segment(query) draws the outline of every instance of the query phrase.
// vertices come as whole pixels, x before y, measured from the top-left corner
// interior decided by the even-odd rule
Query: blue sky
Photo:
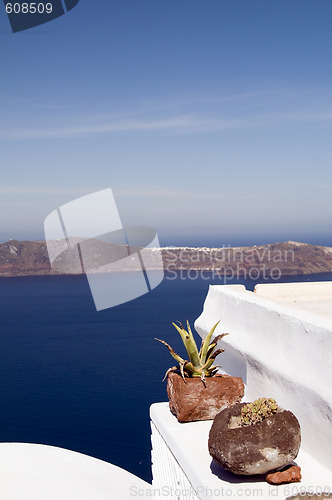
[[[79,5],[64,16],[40,27],[12,35],[4,10],[0,11],[1,70],[0,91],[0,156],[1,174],[0,197],[0,242],[9,238],[38,239],[43,237],[43,221],[50,212],[62,204],[94,191],[112,187],[123,223],[153,226],[158,231],[162,244],[215,244],[295,239],[332,245],[331,227],[332,153],[332,3],[328,0],[311,1],[184,0],[130,0],[95,2],[80,1]]]

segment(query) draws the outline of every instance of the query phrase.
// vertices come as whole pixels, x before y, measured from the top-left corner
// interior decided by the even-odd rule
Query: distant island
[[[150,257],[148,269],[160,269],[160,251],[165,271],[174,274],[180,272],[196,272],[213,273],[227,276],[232,275],[247,276],[253,279],[257,279],[259,274],[269,274],[274,277],[283,276],[332,272],[332,248],[291,241],[287,242],[248,247],[236,247],[224,246],[219,248],[197,247],[166,247],[159,249],[147,249]],[[18,241],[13,239],[0,245],[0,277],[18,277],[25,276],[60,275],[51,268],[45,241]],[[114,271],[127,271],[134,270],[129,266],[121,266],[121,259],[115,261],[116,265]],[[72,273],[69,268],[67,273],[62,271],[61,275],[82,274],[82,270]],[[159,259],[155,258],[158,253]]]

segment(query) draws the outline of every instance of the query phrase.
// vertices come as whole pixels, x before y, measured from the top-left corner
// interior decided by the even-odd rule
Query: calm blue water
[[[155,341],[154,337],[165,339],[177,350],[183,352],[180,339],[170,322],[177,320],[193,322],[201,312],[210,281],[199,279],[167,279],[150,293],[133,301],[105,311],[96,312],[85,277],[31,277],[0,280],[0,302],[1,320],[0,343],[0,441],[34,442],[58,446],[81,452],[115,464],[130,471],[146,480],[151,481],[150,461],[149,405],[154,402],[167,400],[165,383],[160,382],[172,361],[165,347]],[[332,280],[332,273],[311,276],[309,280]],[[257,282],[234,281],[252,289]],[[309,277],[286,278],[282,281],[306,281]]]

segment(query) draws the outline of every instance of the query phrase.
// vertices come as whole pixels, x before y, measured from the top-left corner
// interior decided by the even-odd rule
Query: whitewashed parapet
[[[215,322],[222,320],[214,335],[226,331],[231,333],[221,342],[226,350],[217,360],[229,374],[242,376],[246,386],[246,400],[252,400],[262,396],[274,397],[279,404],[292,411],[299,419],[302,429],[302,447],[314,458],[332,471],[332,319],[326,314],[320,315],[310,312],[310,288],[307,283],[305,298],[307,302],[307,310],[293,308],[291,302],[296,300],[296,293],[293,284],[290,289],[292,295],[287,303],[287,290],[284,286],[282,301],[276,302],[260,296],[265,294],[261,288],[260,295],[248,291],[242,286],[212,285],[209,289],[202,315],[196,320],[195,327],[201,336],[205,336]],[[315,304],[319,298],[319,286],[315,283],[313,287]],[[327,284],[322,284],[323,300],[327,300]],[[269,293],[273,295],[271,287]]]
[[[111,500],[127,500],[131,498],[152,498],[152,486],[125,470],[114,465],[86,455],[57,447],[26,443],[0,443],[0,500]]]
[[[161,497],[165,497],[170,500],[200,500],[184,472],[182,468],[179,464],[157,428],[155,423],[151,422],[151,442],[152,448],[151,452],[152,470],[153,481],[152,482],[152,491],[155,498]]]

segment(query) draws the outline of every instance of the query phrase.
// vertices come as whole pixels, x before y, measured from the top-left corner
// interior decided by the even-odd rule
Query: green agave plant
[[[167,347],[171,355],[180,365],[172,367],[165,373],[164,381],[170,371],[180,371],[181,375],[186,383],[185,376],[190,377],[199,377],[204,383],[205,377],[211,377],[217,373],[219,365],[213,365],[215,359],[220,353],[224,352],[224,349],[215,350],[218,343],[228,333],[219,334],[211,343],[211,338],[219,323],[219,321],[214,325],[208,334],[203,340],[199,352],[190,327],[189,321],[187,319],[187,330],[185,330],[180,322],[178,322],[180,326],[172,323],[179,333],[188,354],[189,360],[185,360],[174,351],[171,346],[164,341],[156,338],[156,339]]]

